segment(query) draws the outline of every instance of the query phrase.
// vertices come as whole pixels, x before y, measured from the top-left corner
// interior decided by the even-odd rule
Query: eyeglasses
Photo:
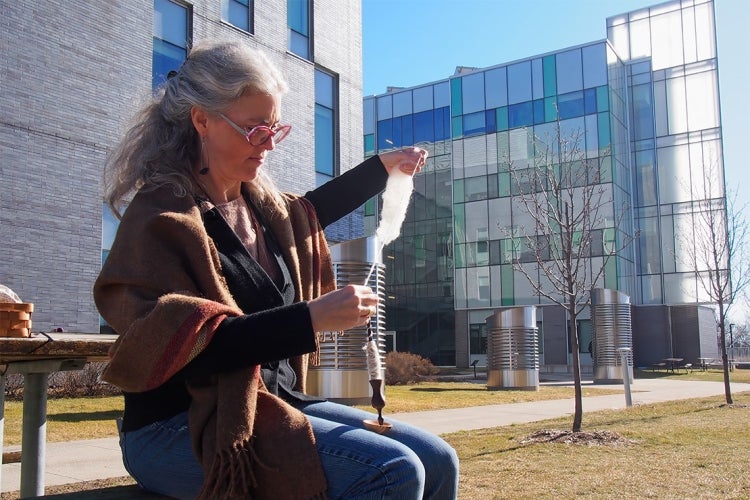
[[[272,138],[275,145],[279,143],[291,132],[291,125],[280,125],[274,128],[263,125],[259,125],[249,129],[241,127],[235,123],[222,113],[218,113],[227,123],[244,137],[252,146],[260,146],[265,144]]]

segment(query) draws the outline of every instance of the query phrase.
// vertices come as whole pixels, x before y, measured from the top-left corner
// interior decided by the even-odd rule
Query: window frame
[[[154,61],[156,41],[158,40],[171,46],[175,47],[184,52],[184,57],[180,63],[180,66],[187,57],[193,42],[193,6],[185,2],[178,0],[153,0],[153,14],[155,17],[157,10],[157,2],[173,4],[185,10],[186,14],[185,36],[184,47],[180,47],[171,41],[163,38],[158,38],[152,27],[152,89],[156,89],[164,83],[168,77],[169,71],[178,70],[179,66],[170,69],[166,74],[156,76]]]
[[[339,111],[340,107],[339,102],[339,79],[338,75],[321,67],[315,67],[315,101],[314,105],[315,139],[315,167],[316,185],[321,185],[326,181],[340,175],[340,152],[339,137],[340,123]],[[331,116],[331,134],[330,153],[331,159],[330,172],[321,170],[319,163],[319,134],[317,117],[319,107],[330,111]],[[327,102],[322,102],[319,95],[320,90],[317,81],[320,74],[331,79],[331,95],[326,97],[330,100]]]
[[[287,0],[286,4],[287,10],[287,46],[289,52],[309,61],[313,61],[313,45],[312,41],[313,37],[313,4],[312,0]],[[294,4],[305,5],[306,9],[306,33],[301,32],[290,24],[290,13],[292,9],[290,7]],[[301,53],[295,50],[296,44],[294,42],[297,38],[297,36],[306,39],[306,53]]]
[[[222,9],[221,18],[222,22],[231,26],[245,33],[255,34],[254,27],[254,14],[255,0],[244,0],[249,4],[246,6],[242,5],[247,9],[247,29],[244,28],[233,23],[228,16],[228,7],[230,3],[242,4],[243,0],[222,0]],[[225,18],[225,10],[227,14]]]

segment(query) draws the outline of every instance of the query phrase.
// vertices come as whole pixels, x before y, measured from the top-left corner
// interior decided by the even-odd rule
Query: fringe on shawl
[[[210,470],[205,472],[205,480],[198,498],[200,500],[231,499],[248,499],[253,497],[252,492],[258,485],[253,467],[257,466],[267,470],[274,470],[263,464],[253,449],[250,441],[234,444],[233,449],[220,450],[216,453]]]
[[[253,449],[249,440],[230,450],[223,450],[217,453],[210,470],[205,474],[205,481],[196,500],[206,500],[229,499],[243,500],[255,498],[253,492],[258,484],[253,468],[256,466],[273,472],[274,468],[264,465]],[[328,500],[327,491],[313,493],[308,500]]]

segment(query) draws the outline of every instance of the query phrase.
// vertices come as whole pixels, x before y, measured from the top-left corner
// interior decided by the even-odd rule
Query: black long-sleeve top
[[[191,400],[185,385],[187,380],[194,382],[217,373],[230,371],[243,367],[260,364],[264,382],[269,391],[289,400],[316,399],[291,390],[296,381],[295,375],[288,363],[288,358],[315,351],[315,335],[306,301],[294,303],[294,290],[288,268],[269,226],[260,219],[266,242],[281,271],[281,278],[275,283],[252,257],[223,219],[215,208],[204,214],[204,224],[218,251],[228,286],[239,307],[248,314],[224,319],[208,346],[182,370],[163,385],[153,390],[140,393],[125,393],[125,409],[122,426],[124,432],[135,430],[151,423],[169,418],[188,409]],[[353,211],[368,199],[378,194],[385,186],[387,174],[381,160],[375,156],[320,187],[305,194],[305,198],[313,205],[320,223],[324,228]]]

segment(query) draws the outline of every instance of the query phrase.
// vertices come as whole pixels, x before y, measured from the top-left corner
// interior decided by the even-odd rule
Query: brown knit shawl
[[[138,193],[124,215],[114,244],[94,287],[94,297],[101,314],[120,336],[111,352],[111,360],[102,378],[128,392],[140,392],[156,388],[178,372],[207,345],[219,324],[225,317],[242,314],[227,288],[216,249],[205,231],[199,209],[191,197],[175,197],[170,188]],[[280,499],[324,498],[327,486],[310,424],[303,414],[266,390],[260,377],[260,366],[214,375],[208,385],[187,387],[193,399],[189,411],[189,426],[195,452],[204,469],[205,479],[200,499],[276,498]],[[335,288],[335,284],[328,246],[311,205],[303,198],[285,194],[285,208],[261,208],[282,248],[296,291],[296,300],[309,300]],[[290,360],[298,380],[296,390],[305,390],[308,355]]]

